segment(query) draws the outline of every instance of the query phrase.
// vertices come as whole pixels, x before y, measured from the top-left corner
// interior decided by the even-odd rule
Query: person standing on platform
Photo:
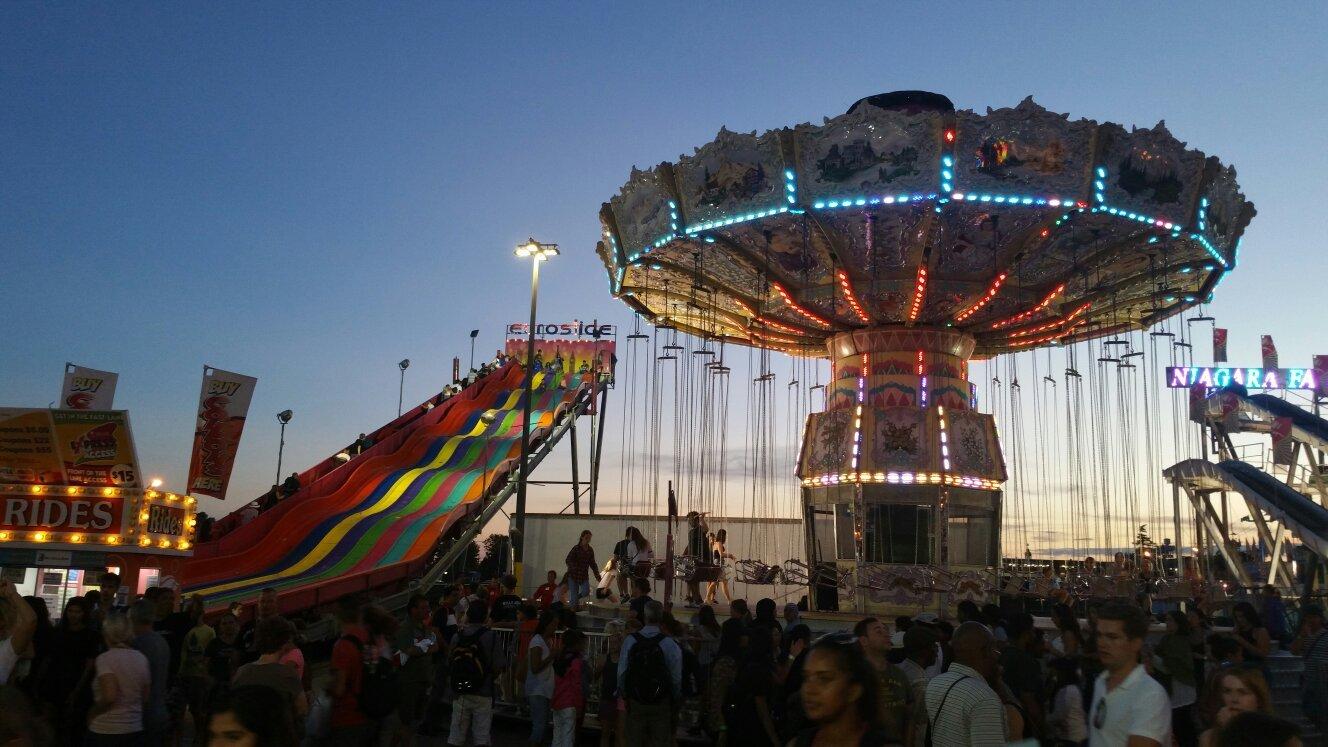
[[[598,583],[599,572],[593,549],[590,543],[593,536],[591,530],[583,530],[577,543],[568,553],[566,559],[569,594],[569,608],[574,611],[578,610],[581,599],[590,597],[589,575],[593,574]]]
[[[707,528],[702,514],[696,511],[691,511],[687,514],[688,528],[688,540],[685,554],[693,559],[698,567],[711,565],[713,558],[707,539]],[[685,602],[686,608],[696,608],[702,604],[702,598],[699,586],[699,582],[694,575],[686,581],[687,591]]]

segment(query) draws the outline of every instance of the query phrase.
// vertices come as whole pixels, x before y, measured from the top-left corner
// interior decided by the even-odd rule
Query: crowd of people
[[[115,573],[102,574],[100,588],[70,599],[54,625],[42,599],[20,596],[8,581],[0,589],[0,743],[112,745],[246,744],[411,745],[420,734],[438,735],[453,745],[492,745],[495,701],[519,703],[530,724],[528,744],[575,745],[592,707],[602,747],[676,744],[679,737],[722,745],[1001,745],[1010,743],[1145,746],[1297,745],[1298,729],[1273,715],[1267,661],[1276,642],[1305,658],[1304,711],[1322,727],[1328,715],[1328,634],[1322,609],[1307,604],[1295,634],[1271,636],[1253,604],[1237,603],[1231,632],[1214,632],[1200,605],[1166,614],[1164,634],[1150,635],[1150,619],[1137,605],[1116,601],[1089,604],[1086,625],[1064,603],[1054,606],[1049,633],[1018,607],[960,603],[954,623],[929,613],[889,620],[865,617],[844,632],[814,635],[799,605],[731,599],[721,616],[702,598],[688,623],[652,596],[652,580],[635,575],[624,607],[598,631],[585,630],[588,619],[575,613],[595,566],[587,532],[574,550],[564,586],[554,570],[530,598],[521,597],[514,575],[475,586],[449,585],[412,597],[400,617],[351,595],[336,605],[337,636],[327,651],[301,641],[296,625],[279,614],[276,591],[264,590],[242,623],[239,608],[205,619],[201,599],[180,600],[173,588],[153,587],[136,600],[122,593]],[[327,659],[326,676],[315,679],[305,655]],[[629,545],[644,539],[629,531]]]

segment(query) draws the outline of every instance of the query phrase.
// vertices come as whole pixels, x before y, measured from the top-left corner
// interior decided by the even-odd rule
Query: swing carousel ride
[[[1188,360],[1185,325],[1236,263],[1239,240],[1255,211],[1236,186],[1235,170],[1179,141],[1163,126],[1136,130],[1050,112],[1031,100],[983,114],[958,110],[942,95],[911,90],[863,98],[841,116],[758,134],[727,131],[676,161],[637,171],[599,212],[604,236],[597,248],[614,294],[655,327],[652,370],[668,367],[697,389],[677,388],[673,418],[704,415],[684,428],[674,460],[723,459],[725,432],[708,421],[728,419],[725,352],[738,345],[756,353],[748,412],[753,508],[759,512],[772,459],[758,444],[768,438],[776,396],[771,353],[794,356],[788,388],[803,392],[818,358],[830,359],[823,411],[811,413],[811,394],[789,394],[790,416],[805,417],[795,483],[806,541],[804,560],[739,561],[740,580],[755,582],[781,574],[788,582],[837,586],[837,603],[873,610],[884,604],[978,597],[995,588],[1003,524],[1020,527],[1026,544],[1031,519],[1001,504],[1008,473],[993,415],[980,412],[969,363],[982,361],[991,378],[990,402],[1002,405],[1017,474],[1024,439],[1049,440],[1058,377],[1068,405],[1063,435],[1072,443],[1080,471],[1060,498],[1070,534],[1083,533],[1102,512],[1157,519],[1131,487],[1094,486],[1092,472],[1120,469],[1124,450],[1108,461],[1098,440],[1163,436],[1164,425],[1147,418],[1150,382],[1136,380],[1136,358],[1141,367]],[[1019,375],[1029,382],[1029,359],[1041,390],[1034,424],[1023,423]],[[704,509],[715,499],[713,483],[679,487],[689,508]],[[1061,369],[1027,352],[1054,346],[1065,361]],[[659,494],[658,477],[643,479],[642,493]],[[1093,502],[1132,498],[1129,510]],[[1094,535],[1099,543],[1115,541],[1109,526]],[[1093,377],[1085,398],[1080,370]],[[1121,408],[1108,404],[1119,389]],[[641,423],[642,435],[659,424]]]

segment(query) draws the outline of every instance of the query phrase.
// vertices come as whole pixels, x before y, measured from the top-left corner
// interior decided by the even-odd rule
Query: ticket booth
[[[191,556],[196,522],[196,501],[191,497],[153,489],[16,484],[0,485],[0,575],[16,584],[21,594],[43,597],[53,617],[57,617],[68,599],[99,587],[99,575],[107,569],[120,574],[122,594],[141,593],[147,586],[168,583],[170,578],[178,578],[183,559]]]

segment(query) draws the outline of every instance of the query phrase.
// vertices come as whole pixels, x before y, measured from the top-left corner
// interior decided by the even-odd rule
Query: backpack
[[[479,692],[488,678],[488,663],[481,646],[481,640],[485,630],[481,630],[470,636],[458,634],[457,641],[449,655],[448,666],[449,679],[454,692],[458,694],[470,694]]]
[[[381,656],[373,661],[364,663],[362,671],[361,684],[358,702],[363,713],[371,719],[380,719],[389,715],[395,710],[400,699],[399,674],[391,659]],[[350,641],[361,653],[364,649],[364,644],[356,637],[346,634],[341,640]]]
[[[628,660],[625,672],[625,697],[629,700],[647,704],[661,703],[670,698],[672,693],[671,675],[662,648],[662,643],[665,637],[662,633],[647,638],[638,632],[632,634],[634,644],[628,653]]]

